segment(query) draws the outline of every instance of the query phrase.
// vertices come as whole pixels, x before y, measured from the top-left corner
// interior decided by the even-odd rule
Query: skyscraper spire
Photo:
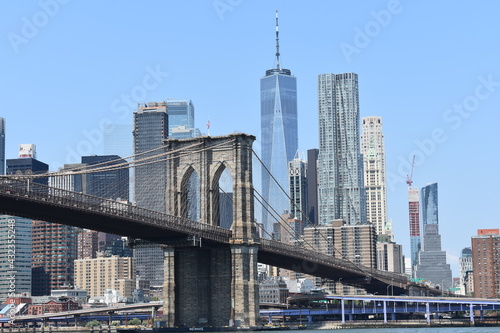
[[[276,69],[280,70],[280,60],[279,43],[279,34],[278,15],[278,10],[276,10]]]

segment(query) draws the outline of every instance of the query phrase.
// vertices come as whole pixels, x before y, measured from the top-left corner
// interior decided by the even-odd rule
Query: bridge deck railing
[[[124,203],[99,197],[39,184],[28,178],[22,179],[4,178],[0,178],[0,192],[9,195],[26,197],[33,199],[74,208],[94,211],[105,214],[137,220],[144,224],[155,225],[168,228],[168,229],[220,242],[228,243],[232,233],[230,230],[191,220],[186,218],[174,216]]]

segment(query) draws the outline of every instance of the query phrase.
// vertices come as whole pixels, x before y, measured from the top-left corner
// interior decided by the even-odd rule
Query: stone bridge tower
[[[252,172],[252,146],[255,136],[243,134],[232,134],[227,136],[213,137],[200,137],[192,139],[171,139],[165,141],[167,156],[167,214],[191,218],[198,217],[200,222],[220,226],[219,181],[224,170],[228,170],[233,180],[232,197],[232,236],[229,244],[225,246],[205,246],[202,240],[194,240],[191,246],[174,242],[165,245],[164,250],[165,269],[164,296],[164,314],[169,326],[255,326],[259,321],[259,309],[257,273],[257,263],[258,241],[254,219]],[[196,191],[200,190],[198,195],[193,195],[193,184]]]

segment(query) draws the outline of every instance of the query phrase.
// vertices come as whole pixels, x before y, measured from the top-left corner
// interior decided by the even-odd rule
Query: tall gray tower
[[[362,156],[360,152],[360,123],[358,89],[358,75],[354,73],[345,73],[343,74],[319,74],[318,79],[319,133],[319,159],[318,164],[319,186],[319,212],[320,224],[328,225],[337,219],[342,219],[349,225],[366,224],[366,208]]]
[[[163,153],[163,142],[168,136],[168,121],[167,106],[166,102],[149,102],[151,103],[139,104],[137,109],[134,113],[134,129],[133,133],[134,143],[134,152],[137,161],[142,159],[146,162],[138,162],[135,168],[135,197],[136,205],[140,207],[161,212],[165,212],[166,192],[166,172],[164,162],[162,162],[163,157],[152,157]]]
[[[269,205],[264,204],[262,216],[264,228],[268,232],[272,232],[272,226],[275,220],[268,212],[270,205],[279,215],[289,209],[290,201],[280,188],[288,192],[288,162],[293,160],[298,147],[297,100],[296,78],[292,76],[290,70],[281,68],[279,46],[278,14],[276,11],[276,61],[275,68],[267,70],[265,75],[260,82],[261,106],[261,152],[263,164],[262,173],[262,196]],[[269,171],[279,184],[270,176]]]
[[[363,130],[361,146],[361,151],[363,155],[364,171],[364,182],[366,194],[367,222],[372,223],[376,229],[377,235],[388,235],[392,240],[392,228],[388,222],[387,215],[386,190],[386,175],[385,158],[384,137],[382,129],[382,117],[371,116],[362,118],[362,130]]]
[[[307,162],[300,158],[298,153],[293,160],[288,162],[289,164],[289,187],[291,203],[290,204],[290,210],[291,218],[301,220],[305,224],[307,220],[307,209],[308,205],[307,198],[308,183],[307,176]]]

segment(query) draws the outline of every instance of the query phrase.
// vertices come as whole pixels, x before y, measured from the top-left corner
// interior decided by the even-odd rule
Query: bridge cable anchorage
[[[302,216],[306,219],[309,225],[313,227],[316,232],[327,242],[331,242],[321,231],[317,229],[315,225],[313,224],[305,213],[296,204],[289,195],[283,188],[272,174],[268,168],[254,150],[252,150],[254,155],[260,163],[271,178],[279,188],[286,196],[291,203],[293,203],[294,207],[301,212]],[[344,257],[341,251],[336,247],[332,243],[332,248],[340,255],[342,259],[347,261],[357,267],[361,270],[369,277],[373,277],[373,274],[366,269],[369,268],[355,263],[349,259]],[[280,220],[276,220],[283,226]],[[307,245],[311,246],[310,244]]]

